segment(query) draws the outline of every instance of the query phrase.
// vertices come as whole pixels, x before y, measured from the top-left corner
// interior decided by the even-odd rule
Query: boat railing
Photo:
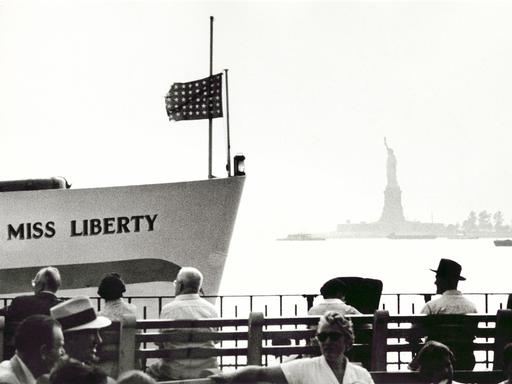
[[[214,302],[221,317],[246,317],[252,312],[257,311],[262,312],[266,316],[299,316],[304,315],[320,296],[319,294],[271,294],[243,295],[234,295],[203,296]],[[383,293],[380,300],[379,309],[387,310],[392,314],[419,314],[424,304],[436,295],[429,293]],[[125,300],[136,305],[138,310],[137,317],[143,319],[158,318],[163,306],[173,300],[174,296],[169,295],[126,296]],[[510,293],[463,293],[475,303],[479,313],[496,313],[497,310],[506,308]],[[90,297],[96,304],[96,309],[100,311],[104,302],[98,297]],[[9,297],[0,297],[0,305],[7,306],[13,298]]]

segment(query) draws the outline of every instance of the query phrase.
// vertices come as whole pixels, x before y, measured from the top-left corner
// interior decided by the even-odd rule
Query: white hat
[[[98,329],[111,325],[111,320],[103,316],[97,316],[90,299],[85,296],[78,296],[56,305],[50,309],[51,316],[60,323],[64,332],[75,331],[85,329]]]

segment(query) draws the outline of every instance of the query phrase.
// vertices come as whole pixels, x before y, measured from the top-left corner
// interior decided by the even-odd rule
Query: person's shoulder
[[[6,360],[1,363],[0,364],[0,384],[15,384],[19,383],[19,382],[15,374],[12,369],[12,367],[9,360]]]

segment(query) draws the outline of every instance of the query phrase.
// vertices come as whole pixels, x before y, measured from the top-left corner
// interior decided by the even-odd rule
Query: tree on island
[[[503,225],[504,221],[504,219],[503,215],[501,211],[498,211],[494,213],[493,218],[494,223],[494,227],[496,231],[500,231],[505,229],[505,226]]]
[[[467,233],[473,232],[477,230],[477,219],[476,212],[472,210],[469,214],[468,218],[464,221],[462,225],[462,229]]]
[[[478,226],[480,230],[492,230],[493,228],[492,224],[491,223],[491,215],[492,214],[488,213],[485,209],[478,214]]]

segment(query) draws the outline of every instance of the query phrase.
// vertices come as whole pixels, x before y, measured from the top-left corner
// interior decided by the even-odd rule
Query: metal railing
[[[214,302],[221,317],[248,317],[250,313],[256,311],[263,312],[267,317],[292,316],[305,315],[315,300],[322,297],[317,294],[277,294],[273,295],[231,295],[203,296]],[[392,314],[412,314],[419,313],[425,302],[435,296],[431,293],[385,293],[381,296],[379,308],[388,310]],[[136,305],[138,310],[137,317],[143,319],[158,318],[163,306],[173,300],[174,296],[155,295],[153,296],[128,296],[124,299]],[[479,313],[496,313],[496,311],[507,307],[509,293],[464,293],[464,295],[474,302],[477,307]],[[0,305],[7,306],[13,297],[0,297]],[[98,312],[102,307],[102,300],[98,297],[90,297],[95,302]]]

